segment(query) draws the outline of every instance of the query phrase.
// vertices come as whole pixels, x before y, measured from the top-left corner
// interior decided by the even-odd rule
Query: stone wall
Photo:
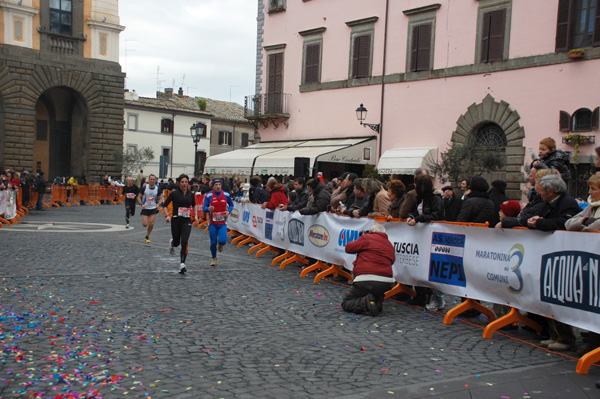
[[[54,87],[64,87],[74,91],[87,110],[87,116],[85,137],[89,137],[87,164],[82,167],[90,182],[105,174],[120,175],[114,162],[112,153],[123,148],[123,100],[124,76],[118,63],[54,54],[6,45],[0,45],[0,104],[3,108],[0,112],[0,151],[0,162],[2,166],[22,170],[35,170],[33,151],[36,117],[35,106],[42,93]]]

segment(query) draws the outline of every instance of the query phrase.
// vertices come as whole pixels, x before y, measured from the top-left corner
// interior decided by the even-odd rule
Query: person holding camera
[[[346,253],[357,254],[353,270],[354,279],[349,292],[342,301],[342,307],[345,311],[353,313],[367,313],[374,317],[382,311],[385,293],[393,288],[395,284],[392,267],[395,260],[395,251],[386,233],[384,226],[379,224],[374,224],[367,233],[362,234],[357,240],[348,243],[345,248]]]

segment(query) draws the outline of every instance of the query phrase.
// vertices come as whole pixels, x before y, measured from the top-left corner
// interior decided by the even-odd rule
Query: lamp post
[[[193,140],[195,148],[194,159],[194,177],[196,176],[198,171],[197,164],[197,150],[198,144],[201,138],[204,137],[204,133],[206,128],[205,124],[201,122],[195,122],[190,128],[190,134]]]
[[[366,118],[368,110],[363,106],[362,102],[359,107],[356,110],[356,116],[362,126],[371,128],[375,132],[379,133],[380,129],[380,124],[376,124],[366,123],[363,122]]]

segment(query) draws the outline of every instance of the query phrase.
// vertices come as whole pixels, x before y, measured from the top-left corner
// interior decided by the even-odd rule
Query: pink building
[[[381,173],[412,174],[414,168],[425,165],[427,157],[437,157],[453,142],[463,142],[468,135],[475,135],[482,145],[504,153],[506,164],[502,177],[508,181],[509,196],[519,198],[523,165],[530,163],[541,138],[553,137],[559,149],[573,152],[579,164],[573,166],[573,174],[583,179],[593,165],[594,142],[598,127],[600,96],[600,0],[464,0],[460,1],[390,0],[258,0],[258,42],[256,95],[247,97],[246,117],[256,122],[263,146],[252,162],[264,163],[280,151],[270,152],[263,147],[276,142],[284,142],[288,167],[297,156],[307,158],[313,173],[320,169],[328,178],[366,163],[377,164]],[[317,150],[310,154],[294,150],[294,143],[301,139],[308,146],[326,139],[331,142],[359,138],[359,151],[355,144],[344,147],[364,157],[346,157],[350,162],[333,162]],[[376,126],[361,127],[354,112],[362,103],[368,110],[367,122]],[[577,147],[567,137],[570,133],[586,136]],[[572,49],[583,49],[582,58],[575,58]],[[361,139],[373,135],[371,142]]]

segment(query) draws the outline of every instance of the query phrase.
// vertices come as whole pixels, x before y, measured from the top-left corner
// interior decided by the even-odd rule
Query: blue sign
[[[466,287],[467,281],[464,269],[463,260],[465,241],[465,235],[459,234],[438,233],[434,232],[432,236],[432,240],[430,258],[429,281],[457,286]]]

